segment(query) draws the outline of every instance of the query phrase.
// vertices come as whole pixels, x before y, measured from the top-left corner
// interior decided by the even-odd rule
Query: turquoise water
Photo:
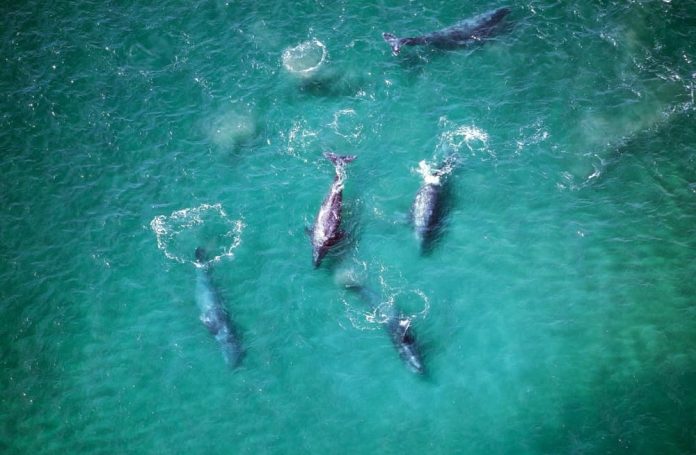
[[[687,1],[532,1],[514,4],[500,32],[487,43],[453,51],[408,47],[394,58],[380,33],[418,34],[500,6],[494,2],[175,2],[25,2],[2,6],[0,238],[0,453],[693,453],[696,449],[696,140],[694,101],[696,81],[696,5]],[[423,256],[405,219],[422,178],[415,172],[421,159],[433,163],[449,152],[459,154],[461,165],[449,178],[447,215],[433,250]],[[246,350],[240,366],[231,370],[200,320],[195,301],[194,249],[201,245],[214,255],[213,276]],[[333,177],[333,167],[320,155],[327,149],[359,157],[347,168],[344,222],[350,238],[315,271],[305,227],[311,224]],[[417,377],[401,362],[376,314],[342,285],[355,279],[379,295],[383,306],[410,315],[428,373]],[[328,55],[308,78],[284,68],[282,54],[307,41],[323,45]]]

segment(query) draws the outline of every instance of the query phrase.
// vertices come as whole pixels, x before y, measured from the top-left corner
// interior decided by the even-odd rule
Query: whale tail
[[[401,39],[395,36],[394,34],[385,32],[382,35],[384,39],[391,47],[393,55],[398,55],[400,51],[401,43],[402,45]]]
[[[324,156],[328,159],[337,167],[342,167],[346,164],[351,162],[356,159],[356,155],[338,155],[330,151],[325,151]]]

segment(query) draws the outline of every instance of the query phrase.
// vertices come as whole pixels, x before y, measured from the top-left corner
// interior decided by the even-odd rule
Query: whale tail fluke
[[[344,166],[346,164],[351,162],[357,158],[355,155],[338,155],[330,151],[325,151],[324,156],[332,162],[335,166],[340,167]]]
[[[401,44],[401,39],[395,36],[394,34],[385,32],[382,35],[384,39],[391,47],[393,55],[398,55],[400,51]]]

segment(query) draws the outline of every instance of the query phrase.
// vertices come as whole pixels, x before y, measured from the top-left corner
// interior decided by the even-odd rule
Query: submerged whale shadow
[[[232,369],[237,368],[241,363],[246,351],[243,342],[241,331],[237,325],[232,319],[226,305],[226,299],[217,284],[213,276],[212,261],[208,259],[204,248],[198,247],[195,252],[196,260],[196,301],[200,311],[199,319],[211,335],[217,342],[227,365]]]
[[[361,77],[344,75],[336,71],[328,71],[324,73],[303,80],[299,82],[298,87],[299,92],[318,97],[334,98],[355,95],[365,83]]]

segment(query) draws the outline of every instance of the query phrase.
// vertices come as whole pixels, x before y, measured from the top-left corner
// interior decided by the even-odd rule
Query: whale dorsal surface
[[[398,37],[391,33],[383,33],[383,38],[391,47],[393,55],[399,55],[402,46],[430,45],[441,48],[452,48],[466,45],[472,42],[483,40],[493,34],[496,30],[497,26],[510,11],[508,7],[502,7],[459,22],[453,25],[427,34],[410,37]]]

